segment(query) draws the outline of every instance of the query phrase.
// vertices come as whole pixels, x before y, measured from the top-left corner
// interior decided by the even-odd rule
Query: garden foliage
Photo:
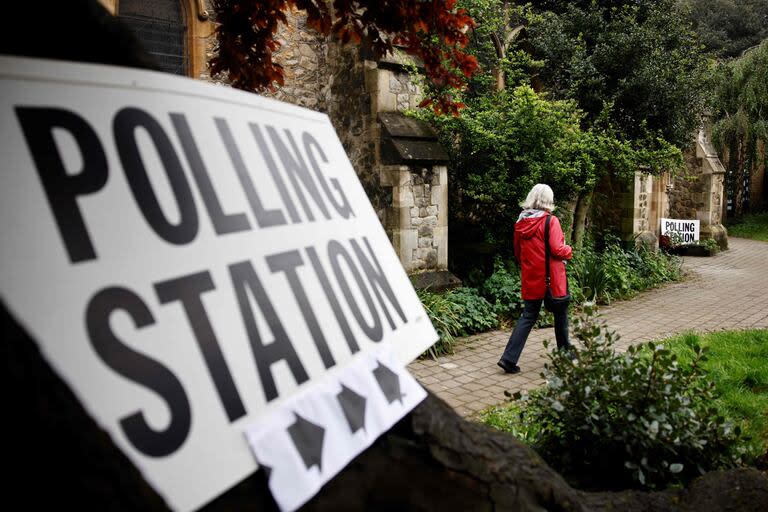
[[[419,296],[442,340],[428,353],[435,356],[450,352],[456,337],[469,335],[503,326],[508,328],[521,314],[523,306],[519,271],[514,262],[496,257],[493,273],[484,280],[478,270],[469,280],[475,287],[462,287],[442,294],[420,289]],[[681,272],[681,258],[667,254],[640,249],[628,251],[623,250],[617,240],[613,240],[600,252],[596,251],[591,243],[587,243],[576,253],[573,261],[568,263],[569,289],[576,307],[586,300],[595,300],[601,303],[607,303],[615,299],[628,297],[641,290],[679,279]],[[542,308],[538,326],[551,325],[553,318]]]
[[[735,216],[740,217],[745,203],[749,203],[748,190],[744,184],[749,182],[751,174],[761,167],[768,167],[768,153],[764,145],[768,138],[768,40],[747,52],[739,59],[719,65],[716,75],[713,105],[714,118],[713,137],[719,153],[725,157],[724,162],[728,171],[726,175],[726,192],[733,203]]]
[[[511,261],[505,265],[501,258],[496,258],[494,265],[494,272],[485,282],[483,286],[483,294],[493,306],[495,314],[501,319],[510,320],[516,318],[522,312],[522,303],[520,275],[518,270]]]
[[[623,250],[620,241],[614,237],[606,236],[602,252],[596,251],[592,242],[588,241],[575,254],[572,265],[575,284],[575,298],[609,304],[614,299],[627,298],[642,290],[656,286],[661,283],[678,280],[682,273],[681,268],[682,260],[678,257],[642,248]]]
[[[706,471],[739,465],[743,437],[740,430],[720,415],[713,404],[717,395],[712,381],[707,377],[702,365],[706,358],[706,350],[696,345],[690,346],[694,356],[687,364],[679,364],[676,355],[662,345],[651,343],[643,350],[632,347],[625,353],[616,353],[614,346],[617,336],[597,320],[594,304],[585,302],[582,315],[576,320],[574,332],[584,348],[573,354],[554,352],[545,368],[546,387],[528,396],[523,406],[522,419],[536,447],[548,462],[580,486],[605,488],[624,488],[631,486],[653,488],[686,482]]]
[[[492,305],[473,288],[463,287],[442,294],[423,289],[417,291],[419,297],[440,338],[438,342],[427,350],[426,354],[435,357],[452,352],[452,347],[456,337],[485,331],[498,327],[499,321]]]

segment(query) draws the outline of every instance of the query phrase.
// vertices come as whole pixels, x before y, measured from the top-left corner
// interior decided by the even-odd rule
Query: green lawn
[[[729,236],[748,238],[763,241],[768,241],[768,212],[746,215],[741,221],[727,226]]]
[[[739,421],[747,434],[753,438],[752,455],[763,454],[768,446],[768,330],[751,330],[747,331],[728,331],[703,335],[689,334],[666,341],[670,349],[677,354],[681,362],[690,361],[694,354],[687,345],[687,341],[696,341],[703,347],[709,347],[708,359],[704,364],[721,395],[717,405],[720,410],[735,421]]]

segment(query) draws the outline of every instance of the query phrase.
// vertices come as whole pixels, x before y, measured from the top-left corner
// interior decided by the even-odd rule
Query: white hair
[[[547,210],[551,212],[555,210],[554,201],[554,195],[551,187],[545,184],[536,184],[528,194],[525,200],[521,205],[522,208],[527,209]]]

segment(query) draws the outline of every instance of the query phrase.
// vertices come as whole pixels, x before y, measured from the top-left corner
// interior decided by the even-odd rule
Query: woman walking
[[[572,248],[564,243],[564,237],[559,219],[551,214],[555,207],[552,188],[545,184],[537,184],[531,190],[526,199],[521,205],[523,209],[515,225],[514,236],[514,253],[521,270],[521,293],[524,304],[523,313],[516,325],[498,364],[507,373],[517,373],[521,370],[517,364],[529,334],[538,317],[541,306],[549,286],[551,294],[557,304],[550,304],[555,320],[555,335],[558,349],[571,349],[568,334],[567,300],[556,300],[568,296],[566,271],[564,261],[572,258]],[[545,232],[550,236],[545,241]],[[547,269],[547,258],[550,262]]]

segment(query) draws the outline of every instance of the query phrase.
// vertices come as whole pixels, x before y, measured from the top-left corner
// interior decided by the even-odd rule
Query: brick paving
[[[622,336],[617,345],[622,350],[632,344],[663,338],[691,331],[704,332],[758,328],[768,328],[768,243],[730,237],[729,249],[713,257],[684,257],[684,268],[689,276],[683,281],[644,292],[630,300],[617,302],[601,308],[600,312],[610,328]],[[542,341],[548,338],[554,347],[554,333],[552,328],[532,330],[519,363],[523,372],[513,375],[505,374],[496,364],[512,331],[493,331],[459,339],[454,354],[438,358],[417,360],[409,365],[409,370],[421,383],[439,396],[464,416],[472,416],[488,407],[505,401],[504,390],[512,392],[536,388],[543,383],[540,376],[546,357]]]

